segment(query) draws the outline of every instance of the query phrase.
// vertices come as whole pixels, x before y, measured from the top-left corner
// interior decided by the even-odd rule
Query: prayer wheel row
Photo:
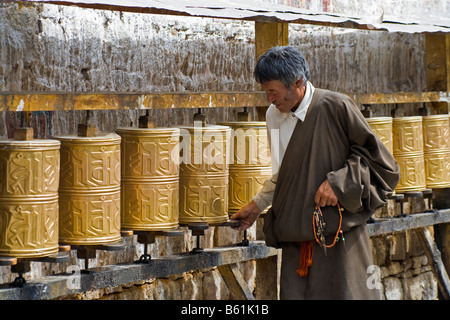
[[[0,256],[31,257],[41,257],[57,253],[60,243],[78,245],[95,245],[119,240],[121,228],[152,231],[177,228],[180,223],[205,222],[211,224],[219,224],[228,220],[229,206],[235,208],[251,200],[270,171],[270,159],[260,153],[253,158],[241,161],[241,154],[230,157],[231,127],[223,125],[170,128],[118,128],[116,133],[102,134],[93,137],[71,136],[54,137],[50,140],[36,140],[24,141],[10,140],[0,141],[0,179],[3,183],[0,187]],[[243,147],[244,154],[253,148],[248,142],[256,139],[256,149],[261,150],[267,139],[264,125],[248,123],[252,130],[247,130],[242,122],[236,132],[244,135],[243,145],[238,135],[238,144],[232,144],[237,153]],[[229,172],[230,162],[236,167],[231,180],[236,195],[228,188],[230,176]]]
[[[450,152],[449,129],[449,115],[432,115],[428,116],[418,116],[394,118],[386,117],[367,118],[367,122],[385,145],[394,156],[398,163],[400,168],[400,180],[395,191],[398,193],[413,191],[422,191],[427,188],[443,188],[450,187]]]
[[[117,132],[122,138],[122,227],[137,230],[161,230],[175,228],[180,224],[203,222],[211,224],[219,224],[228,220],[228,216],[250,200],[260,189],[265,179],[271,175],[270,158],[267,154],[267,135],[264,122],[230,122],[217,125],[204,126],[200,125],[158,129],[152,128],[135,129],[129,128],[118,129]]]

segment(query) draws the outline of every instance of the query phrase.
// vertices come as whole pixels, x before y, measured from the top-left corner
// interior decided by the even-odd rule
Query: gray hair
[[[287,88],[301,78],[304,86],[310,78],[310,74],[308,65],[303,55],[295,48],[291,46],[278,46],[270,49],[265,53],[259,57],[254,71],[254,75],[257,82],[261,84],[269,81],[278,80],[285,84]]]

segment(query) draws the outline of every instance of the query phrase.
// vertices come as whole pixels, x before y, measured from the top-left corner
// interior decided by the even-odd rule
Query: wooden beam
[[[230,264],[228,265],[224,265],[218,266],[218,269],[221,274],[223,279],[227,285],[230,291],[233,298],[239,300],[255,300],[253,295],[243,277],[239,269],[236,264]]]
[[[267,103],[264,92],[186,92],[164,93],[49,93],[44,92],[32,93],[14,93],[4,92],[0,94],[0,111],[45,111],[68,110],[103,110],[126,109],[165,109],[188,108],[244,107],[266,106]]]
[[[288,44],[288,23],[272,22],[255,22],[255,57],[257,58],[263,54],[269,49],[276,46],[282,46]]]
[[[185,92],[163,93],[57,93],[35,92],[26,93],[4,92],[0,93],[0,111],[46,111],[69,110],[103,110],[126,109],[162,109],[195,108],[240,107],[268,107],[265,92],[259,91],[251,92]],[[445,92],[406,92],[384,93],[344,93],[352,98],[357,104],[383,104],[437,102],[446,103],[450,100],[449,93]]]
[[[443,91],[449,93],[450,91],[450,34],[437,34],[429,33],[425,35],[425,42],[426,46],[425,50],[426,58],[426,71],[427,77],[426,82],[428,91]],[[447,113],[450,111],[449,106],[449,102],[437,102],[433,101],[432,106],[435,110],[435,113]]]
[[[409,103],[439,102],[448,101],[448,94],[445,92],[394,92],[392,93],[344,93],[352,98],[356,103],[361,104],[386,104]]]
[[[433,272],[438,282],[438,286],[440,290],[442,297],[446,300],[450,300],[450,280],[444,265],[442,261],[441,254],[437,247],[435,242],[428,229],[426,228],[420,228],[416,229],[416,233],[422,244],[426,255],[432,266]]]
[[[255,54],[256,60],[269,49],[276,46],[281,46],[288,45],[289,23],[271,22],[261,22],[255,21]],[[257,108],[258,117],[260,121],[265,121],[265,114],[268,107],[264,105],[266,107]]]
[[[447,273],[450,273],[450,223],[446,223],[442,224],[439,224],[434,226],[434,235],[436,243],[442,255],[442,259],[445,267],[447,271]]]

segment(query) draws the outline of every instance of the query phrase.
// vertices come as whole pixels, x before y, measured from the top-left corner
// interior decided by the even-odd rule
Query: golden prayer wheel
[[[444,114],[440,115],[431,115],[423,117],[423,128],[424,150],[425,171],[426,175],[426,186],[429,188],[443,188],[450,187],[450,165],[449,118],[449,114]]]
[[[231,130],[229,127],[217,125],[198,126],[194,125],[193,127],[188,126],[184,127],[180,127],[180,213],[179,220],[181,224],[185,224],[201,222],[212,224],[219,224],[228,221],[228,186],[229,166],[227,157],[229,152],[229,141]]]
[[[423,144],[422,116],[414,116],[410,117],[393,118],[393,154],[399,165],[400,169],[400,179],[395,191],[398,193],[414,191],[423,191],[426,186]]]
[[[154,231],[178,228],[179,219],[179,143],[180,129],[176,128],[119,128],[116,132],[122,137],[121,148],[122,152],[121,165],[122,171],[121,204],[121,227],[142,231]]]
[[[29,258],[49,256],[57,253],[59,248],[58,241],[58,194],[60,163],[60,142],[55,140],[43,140],[38,139],[29,141],[9,140],[0,140],[0,256],[9,256],[21,258]]]
[[[393,121],[391,117],[374,117],[372,118],[366,118],[367,122],[375,133],[380,139],[390,152],[393,153]]]
[[[77,245],[92,245],[112,242],[120,240],[120,184],[121,180],[120,163],[120,137],[114,132],[91,137],[71,136],[54,137],[61,142],[61,171],[59,197],[60,214],[59,237],[61,243]]]
[[[439,150],[448,150],[450,147],[450,142],[449,138],[450,134],[449,125],[449,114],[441,114],[439,115],[431,115],[423,117],[423,128],[424,148],[424,152],[428,151]]]
[[[220,123],[222,125],[231,127],[229,176],[228,197],[229,195],[229,213],[232,214],[237,211],[244,205],[252,200],[252,199],[261,189],[265,180],[269,179],[272,175],[270,153],[268,143],[267,131],[265,122],[253,121],[238,121],[236,122],[230,122]]]

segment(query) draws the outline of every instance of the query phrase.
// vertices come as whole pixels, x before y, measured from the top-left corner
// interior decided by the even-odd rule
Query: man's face
[[[274,104],[279,111],[285,113],[289,112],[293,108],[299,105],[304,94],[304,90],[302,90],[302,80],[298,81],[289,87],[287,88],[285,84],[278,80],[272,80],[265,83],[261,85],[262,89],[266,92],[267,99],[269,103]]]

